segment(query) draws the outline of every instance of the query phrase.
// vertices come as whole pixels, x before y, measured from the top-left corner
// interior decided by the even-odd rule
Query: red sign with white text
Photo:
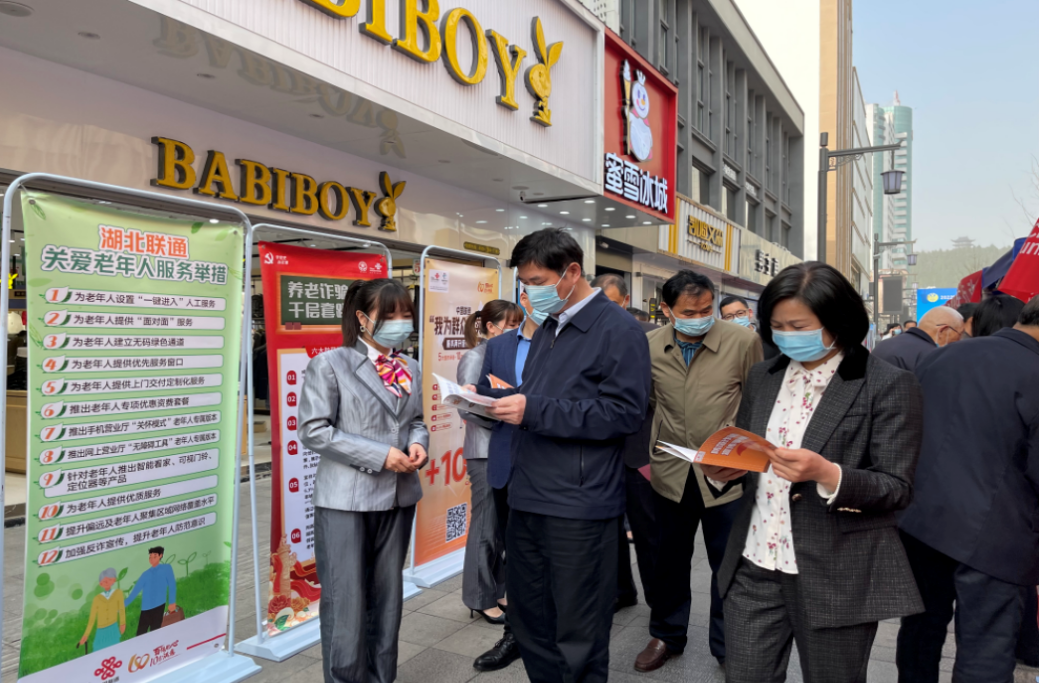
[[[1029,236],[1022,246],[1006,275],[1000,283],[998,289],[1003,292],[1014,296],[1027,303],[1033,297],[1039,293],[1039,220],[1037,220]]]
[[[267,619],[267,633],[274,636],[318,615],[319,589],[314,556],[313,507],[312,497],[319,456],[298,442],[298,404],[307,366],[315,355],[342,346],[341,319],[346,290],[354,280],[387,277],[387,264],[384,256],[319,250],[260,242],[259,247],[264,298],[264,311],[269,375],[272,440],[272,513],[270,547],[270,590]]]
[[[675,221],[676,148],[678,89],[611,30],[606,30],[605,56],[604,195],[642,211],[654,214],[667,224]]]

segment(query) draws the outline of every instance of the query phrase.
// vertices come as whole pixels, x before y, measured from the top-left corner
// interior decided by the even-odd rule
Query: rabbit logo
[[[632,78],[632,71],[630,63],[625,59],[622,68],[623,91],[626,125],[626,141],[627,153],[642,163],[652,158],[653,134],[647,120],[650,110],[650,102],[649,95],[646,85],[646,75],[640,70],[635,70],[635,79]]]
[[[558,42],[547,46],[540,18],[536,17],[532,23],[532,32],[539,63],[528,68],[525,73],[526,86],[531,95],[537,99],[534,112],[531,120],[543,126],[551,126],[551,112],[548,107],[548,99],[552,91],[551,74],[550,70],[559,60],[563,46],[563,42]]]
[[[379,229],[387,231],[396,231],[396,200],[403,193],[407,181],[401,181],[395,184],[392,183],[388,172],[382,171],[380,175],[380,184],[385,196],[377,202],[374,207],[377,214],[383,218]]]

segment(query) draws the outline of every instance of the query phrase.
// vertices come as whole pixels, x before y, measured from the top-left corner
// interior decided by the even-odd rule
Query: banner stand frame
[[[276,636],[269,636],[264,627],[265,605],[261,592],[261,570],[258,533],[255,461],[255,441],[252,427],[254,416],[253,360],[251,352],[246,359],[248,392],[247,407],[248,422],[247,433],[247,462],[249,478],[254,570],[254,586],[256,613],[256,635],[235,644],[235,650],[254,657],[276,662],[281,662],[318,644],[321,637],[319,616]],[[255,233],[261,230],[271,230],[309,236],[316,239],[327,239],[359,245],[363,248],[379,249],[384,253],[387,264],[387,277],[392,277],[392,256],[390,251],[383,243],[373,240],[330,233],[271,223],[259,223],[250,226],[250,243],[254,242]],[[245,306],[251,318],[252,312],[252,274],[250,265]],[[412,583],[404,582],[404,599],[420,594],[420,589]],[[251,339],[251,319],[248,332]]]
[[[410,567],[405,569],[404,576],[406,582],[411,582],[422,588],[429,588],[462,572],[464,560],[464,548],[457,550],[421,566],[416,566],[414,552],[417,520],[412,526]],[[425,298],[428,291],[425,281],[427,268],[425,262],[431,251],[470,260],[483,260],[486,268],[487,261],[493,262],[498,274],[498,296],[503,297],[502,264],[496,256],[487,255],[438,246],[428,246],[422,252],[420,258],[421,269],[422,295],[419,300],[419,358],[421,359],[425,346]]]
[[[232,537],[227,640],[225,649],[154,679],[155,683],[236,683],[259,673],[262,668],[252,660],[234,652],[238,533],[239,499],[242,443],[241,439],[242,405],[246,400],[245,363],[250,343],[251,312],[243,300],[241,357],[240,362],[232,522]],[[246,301],[250,293],[250,280],[245,276],[251,269],[251,248],[252,227],[247,215],[238,209],[208,202],[46,173],[28,173],[17,177],[5,190],[0,238],[0,263],[10,263],[11,226],[15,196],[30,183],[41,182],[90,190],[110,196],[144,200],[176,208],[177,212],[192,216],[227,215],[244,228],[244,254],[243,287]],[[7,378],[5,373],[0,394],[0,432],[6,433]],[[9,310],[9,289],[3,286],[0,290],[0,320],[6,321]],[[6,473],[6,445],[0,441],[0,474]],[[7,366],[7,344],[0,344],[0,367]],[[4,560],[2,531],[0,531],[0,565]],[[0,510],[4,502],[4,485],[0,484]],[[0,582],[0,602],[3,598],[3,586]],[[87,195],[81,195],[86,200],[97,199]],[[3,624],[0,619],[0,638]]]

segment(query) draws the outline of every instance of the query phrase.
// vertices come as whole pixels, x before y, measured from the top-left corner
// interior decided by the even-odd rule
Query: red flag
[[[997,287],[1000,291],[1018,298],[1027,303],[1033,297],[1039,293],[1039,221],[1038,219],[1029,236],[1024,243],[1006,275]]]
[[[980,270],[967,276],[960,281],[956,295],[947,301],[945,305],[953,308],[957,308],[966,303],[977,303],[981,301],[982,289],[982,277],[983,271]]]

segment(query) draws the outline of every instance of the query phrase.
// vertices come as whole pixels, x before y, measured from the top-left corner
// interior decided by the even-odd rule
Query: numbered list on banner
[[[298,404],[308,364],[315,355],[342,346],[341,324],[345,294],[352,281],[387,277],[388,266],[383,256],[318,250],[262,242],[259,246],[264,297],[264,312],[270,387],[270,402],[272,433],[272,512],[266,629],[269,635],[277,635],[317,616],[321,589],[316,572],[314,548],[314,522],[313,491],[320,456],[304,447],[298,438]]]
[[[465,424],[453,407],[443,404],[433,374],[456,378],[458,361],[465,352],[464,324],[469,315],[498,296],[498,270],[428,258],[424,265],[425,296],[424,343],[422,354],[424,412],[430,432],[429,464],[420,472],[424,492],[416,513],[414,558],[416,566],[421,566],[465,547],[470,518],[470,495],[463,452]]]
[[[227,630],[241,340],[243,231],[240,226],[139,215],[107,205],[36,193],[23,193],[28,292],[28,452],[27,548],[19,680],[32,682],[113,681],[143,683],[222,649]]]

